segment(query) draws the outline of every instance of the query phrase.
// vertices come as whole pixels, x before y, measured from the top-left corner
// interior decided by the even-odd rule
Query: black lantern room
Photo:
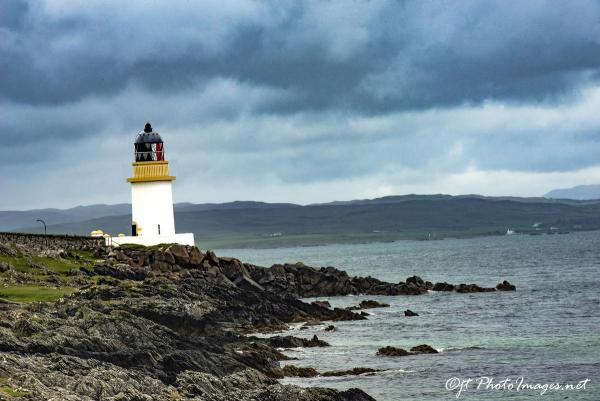
[[[143,131],[138,134],[134,143],[135,153],[135,162],[156,161],[164,161],[164,145],[161,136],[156,132],[154,132],[150,123],[146,123]]]

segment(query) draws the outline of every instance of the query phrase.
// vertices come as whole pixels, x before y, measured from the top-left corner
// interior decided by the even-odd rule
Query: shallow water
[[[517,291],[474,294],[430,293],[420,296],[383,296],[318,298],[329,300],[333,306],[350,306],[365,298],[391,304],[390,308],[369,309],[372,314],[367,321],[336,322],[337,332],[325,332],[322,325],[311,327],[307,330],[291,329],[291,334],[303,337],[316,335],[330,343],[331,347],[287,350],[286,354],[299,359],[291,362],[299,366],[311,366],[320,371],[338,370],[361,366],[385,370],[373,375],[304,379],[285,379],[286,383],[344,389],[358,386],[380,401],[456,399],[457,392],[446,389],[447,380],[455,377],[475,380],[460,394],[459,399],[476,400],[496,399],[525,400],[600,400],[600,231],[559,235],[486,237],[462,240],[422,241],[253,250],[245,249],[218,251],[220,255],[234,256],[252,263],[268,266],[274,263],[302,261],[310,266],[334,266],[345,270],[352,275],[371,276],[395,283],[415,274],[431,282],[473,283],[491,287],[505,279],[517,286]],[[390,345],[406,348],[425,343],[439,350],[440,354],[390,358],[374,356],[379,347]],[[548,390],[541,396],[542,389],[517,391],[518,376],[529,384],[574,383],[590,378],[584,390]],[[493,389],[483,384],[477,389],[477,378],[491,377],[494,385],[508,377],[514,388]],[[404,317],[405,308],[419,313],[419,317]]]

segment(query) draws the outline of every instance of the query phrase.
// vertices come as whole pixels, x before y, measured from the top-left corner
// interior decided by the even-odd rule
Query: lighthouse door
[[[137,225],[134,221],[134,223],[132,223],[132,228],[131,235],[133,236],[137,236]]]

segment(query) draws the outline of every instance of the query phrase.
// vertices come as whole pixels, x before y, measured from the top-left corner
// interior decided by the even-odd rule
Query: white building
[[[143,130],[138,134],[134,144],[136,161],[132,163],[134,175],[126,180],[131,183],[132,199],[132,219],[130,236],[112,237],[106,242],[116,246],[124,244],[139,244],[147,246],[165,243],[177,243],[187,245],[194,245],[193,233],[176,234],[175,229],[172,193],[172,182],[176,177],[169,175],[168,161],[164,159],[164,145],[162,139],[158,133],[153,131],[151,126],[148,122]]]

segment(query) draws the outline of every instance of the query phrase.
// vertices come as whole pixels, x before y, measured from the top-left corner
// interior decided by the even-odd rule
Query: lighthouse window
[[[158,233],[160,236],[160,223],[158,226]]]

